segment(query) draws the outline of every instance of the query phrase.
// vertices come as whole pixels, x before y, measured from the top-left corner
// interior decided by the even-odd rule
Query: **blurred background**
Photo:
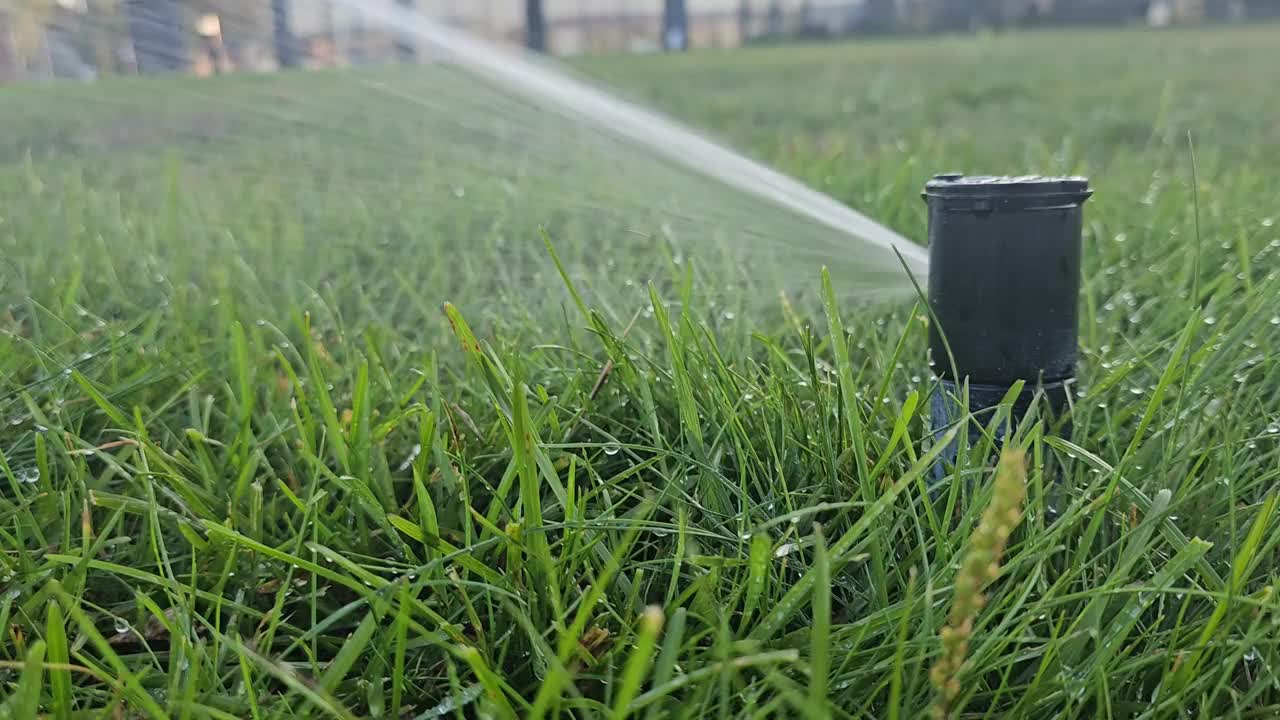
[[[723,48],[791,40],[821,40],[863,34],[908,34],[1000,31],[1005,29],[1082,25],[1183,26],[1280,18],[1280,0],[398,0],[401,5],[446,21],[492,41],[560,55],[635,53]],[[418,49],[349,5],[313,0],[0,0],[0,82],[48,78],[91,79],[102,74],[177,72],[208,75],[241,71],[260,72],[286,67],[334,67],[412,58]]]

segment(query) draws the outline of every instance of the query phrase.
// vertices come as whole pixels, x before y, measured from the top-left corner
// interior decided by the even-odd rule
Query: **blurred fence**
[[[392,29],[369,22],[359,10],[331,0],[0,0],[0,82],[49,77],[89,79],[105,73],[180,71],[204,75],[236,71],[264,71],[287,65],[317,67],[408,59],[414,55]],[[678,45],[699,48],[731,47],[754,41],[885,32],[918,32],[1063,23],[1141,23],[1167,25],[1280,16],[1280,0],[687,0],[675,3],[688,18]],[[501,43],[524,44],[530,3],[540,6],[545,48],[555,54],[654,51],[671,44],[663,14],[672,3],[656,0],[396,0],[402,4]]]

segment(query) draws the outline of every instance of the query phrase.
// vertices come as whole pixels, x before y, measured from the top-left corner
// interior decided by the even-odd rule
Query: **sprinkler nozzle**
[[[955,395],[960,384],[968,384],[968,410],[985,423],[982,412],[996,407],[1017,381],[1025,381],[1024,393],[1014,403],[1015,424],[1028,409],[1036,392],[1041,391],[1055,409],[1063,409],[1075,374],[1078,351],[1078,313],[1081,255],[1082,205],[1092,194],[1085,177],[1000,177],[939,174],[927,183],[922,195],[928,206],[930,263],[928,297],[934,319],[929,330],[930,367],[947,392],[935,394],[933,414],[935,430],[955,422],[959,410],[946,395]],[[954,447],[945,456],[954,463]]]

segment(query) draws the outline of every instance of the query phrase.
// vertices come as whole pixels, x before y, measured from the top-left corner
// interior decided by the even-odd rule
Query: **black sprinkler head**
[[[1059,411],[1065,407],[1077,364],[1082,217],[1082,205],[1092,194],[1085,177],[996,177],[943,174],[927,182],[923,195],[928,207],[930,268],[928,282],[928,298],[934,319],[929,332],[930,366],[947,392],[935,395],[933,413],[934,430],[940,431],[959,418],[950,395],[957,396],[959,384],[968,383],[968,410],[985,423],[984,411],[996,407],[1017,381],[1025,381],[1024,391],[1014,404],[1014,423],[1028,410],[1037,390]],[[954,463],[954,447],[945,456]]]

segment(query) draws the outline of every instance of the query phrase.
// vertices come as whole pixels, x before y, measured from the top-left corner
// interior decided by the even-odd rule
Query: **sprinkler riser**
[[[1038,396],[1051,416],[1061,416],[1068,408],[1077,366],[1082,218],[1082,206],[1091,193],[1084,178],[978,178],[941,174],[927,184],[923,196],[928,206],[930,269],[928,284],[931,319],[929,331],[929,364],[941,387],[931,400],[931,419],[936,438],[970,412],[976,417],[970,432],[970,443],[978,442],[994,410],[1019,380],[1026,384],[1010,410],[1015,428]],[[939,479],[956,459],[957,446],[951,445],[934,470]],[[1003,440],[1003,425],[994,429],[998,444]],[[967,389],[967,407],[959,403]]]

